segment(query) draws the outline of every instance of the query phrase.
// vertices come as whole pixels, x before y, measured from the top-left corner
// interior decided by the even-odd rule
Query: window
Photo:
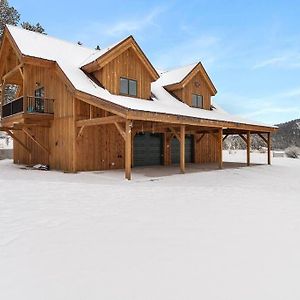
[[[137,81],[135,80],[124,78],[121,77],[120,80],[120,94],[132,96],[137,96]]]
[[[195,107],[199,108],[203,108],[203,96],[201,95],[193,94],[192,97],[192,106]]]
[[[44,104],[45,92],[44,87],[40,87],[35,90],[35,100],[34,111],[36,112],[40,112],[40,113],[44,112]]]

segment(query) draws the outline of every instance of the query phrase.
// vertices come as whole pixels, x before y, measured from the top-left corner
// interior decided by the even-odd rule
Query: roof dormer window
[[[198,108],[203,108],[203,96],[201,95],[193,94],[192,97],[192,106]]]
[[[136,97],[137,95],[137,81],[135,80],[122,77],[120,79],[120,94],[122,95],[126,95]]]

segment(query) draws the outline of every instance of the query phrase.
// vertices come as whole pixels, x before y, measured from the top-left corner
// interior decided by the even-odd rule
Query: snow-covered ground
[[[232,300],[275,299],[300,299],[300,159],[274,158],[272,166],[264,165],[236,168],[233,163],[226,163],[224,170],[214,170],[213,166],[189,167],[186,175],[178,174],[178,167],[143,168],[135,169],[133,175],[134,180],[130,182],[125,181],[123,171],[94,172],[75,174],[26,170],[12,164],[10,160],[0,161],[0,299],[11,300],[94,300],[99,299],[112,300],[159,299],[166,300],[189,299],[228,299]],[[224,153],[227,161],[245,161],[245,154],[239,151],[231,155]],[[266,162],[266,155],[254,153],[252,157],[254,163]]]

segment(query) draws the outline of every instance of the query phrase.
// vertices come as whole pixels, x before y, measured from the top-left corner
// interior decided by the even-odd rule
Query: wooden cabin
[[[250,165],[250,140],[252,134],[258,134],[265,141],[268,148],[268,161],[270,165],[270,134],[277,128],[253,122],[230,115],[214,105],[211,98],[218,92],[201,63],[194,64],[159,74],[131,35],[113,46],[100,50],[94,50],[51,37],[12,26],[6,26],[0,52],[1,95],[1,131],[6,131],[14,140],[14,163],[30,165],[38,163],[47,164],[53,169],[69,172],[116,169],[125,169],[125,177],[131,180],[131,168],[138,166],[178,164],[182,173],[187,163],[204,163],[215,162],[222,169],[222,147],[224,139],[229,135],[236,134],[240,135],[247,145],[247,164]]]

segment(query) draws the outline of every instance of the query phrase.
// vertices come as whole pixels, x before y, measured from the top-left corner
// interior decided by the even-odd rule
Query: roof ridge
[[[163,74],[174,71],[185,68],[195,66],[200,63],[201,63],[200,61],[196,61],[196,62],[185,65],[180,66],[167,70],[160,74]]]
[[[23,27],[12,25],[6,24],[6,26],[8,29],[9,31],[9,28],[13,28],[21,31],[25,31],[30,34],[35,35],[42,36],[42,37],[58,41],[75,46],[80,48],[84,48],[88,50],[95,51],[95,52],[100,50],[95,50],[89,47],[82,45],[80,45],[77,43],[69,41],[59,38],[55,37],[51,35],[41,33],[37,32],[22,28]]]

